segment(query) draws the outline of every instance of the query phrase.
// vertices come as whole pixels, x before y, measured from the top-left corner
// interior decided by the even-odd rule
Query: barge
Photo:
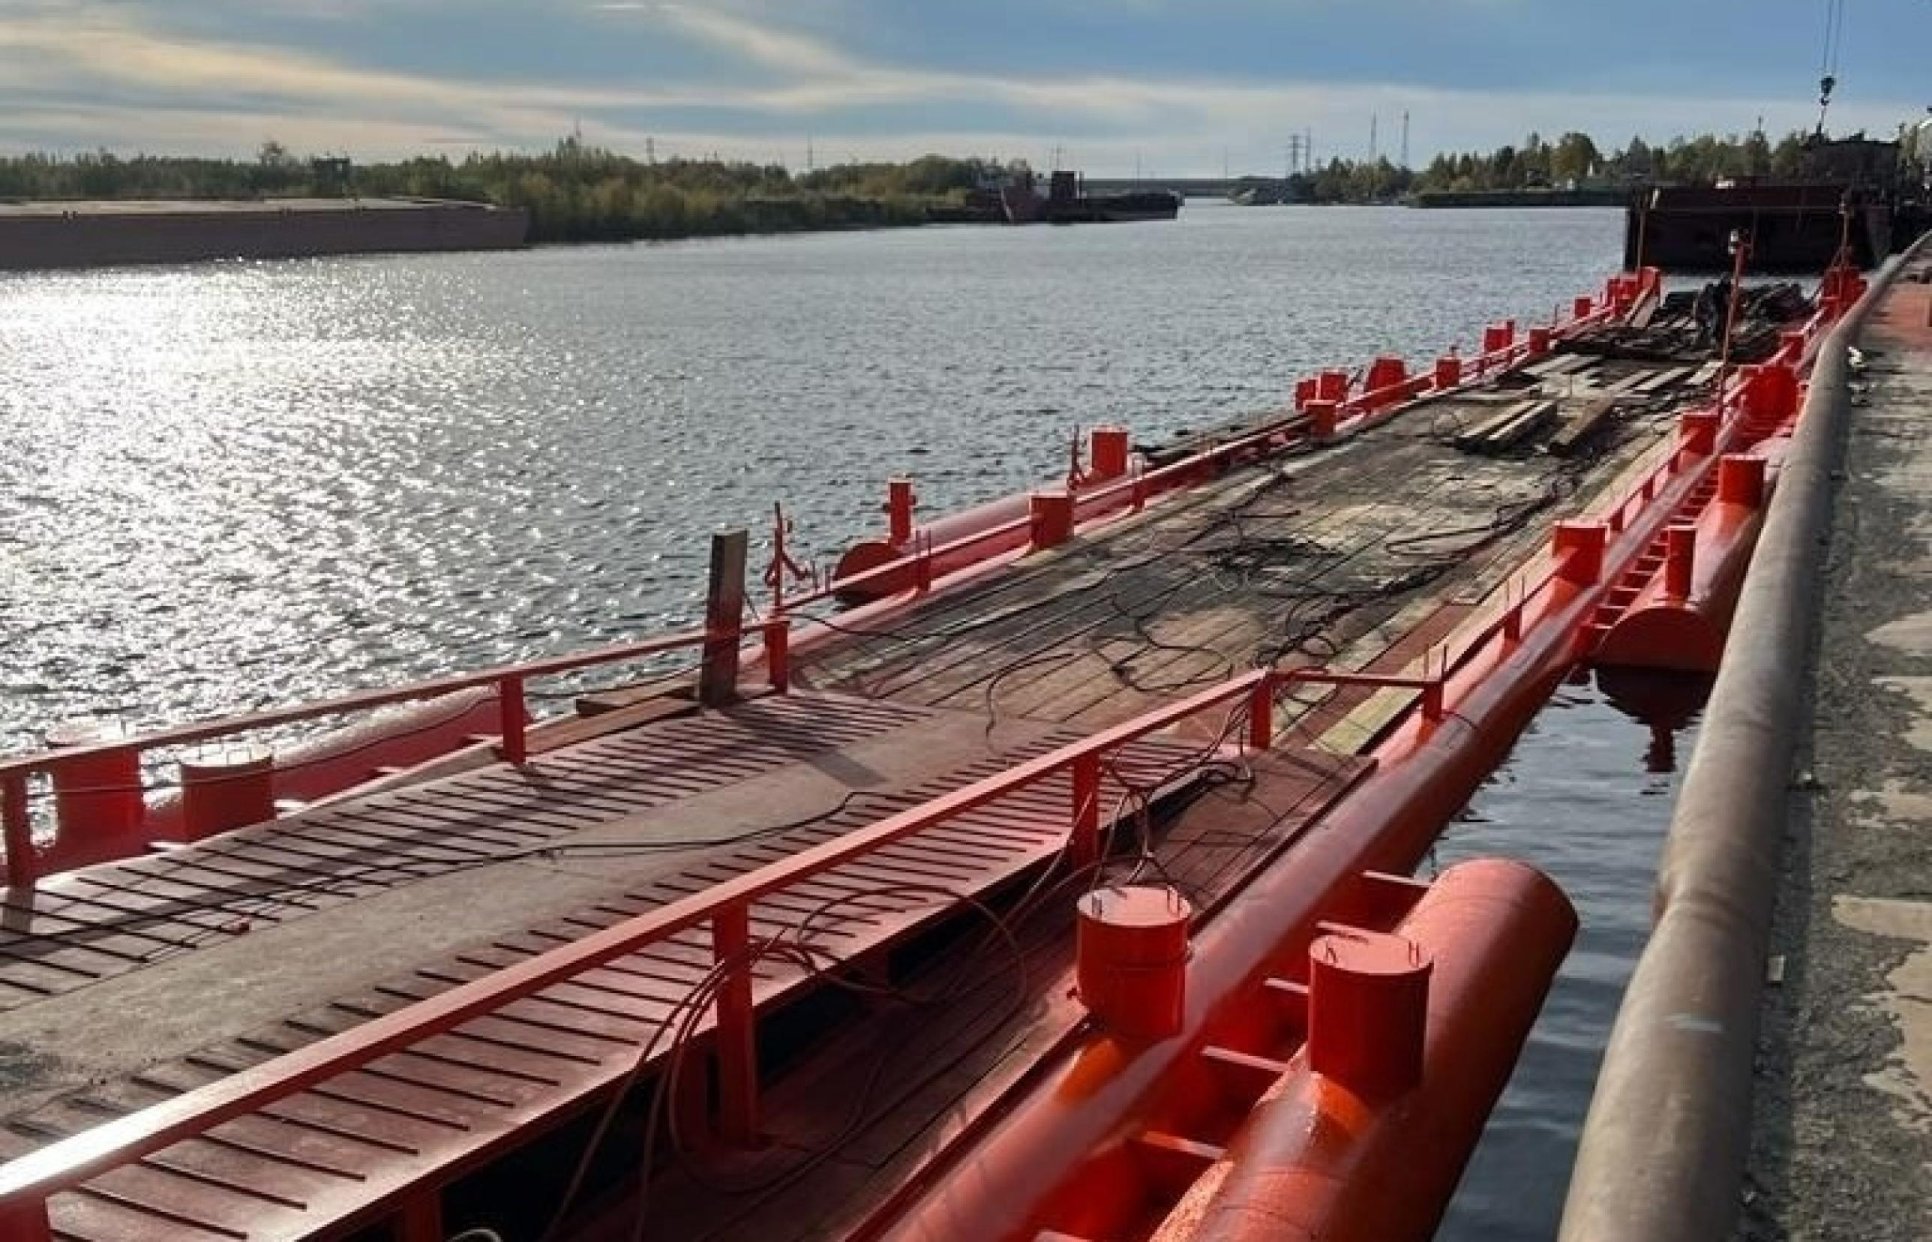
[[[337,255],[515,249],[525,245],[530,222],[527,210],[448,200],[369,198],[290,198],[249,200],[131,200],[0,202],[0,270],[62,269],[234,259],[256,260]]]
[[[883,531],[817,583],[785,552],[790,520],[776,513],[757,608],[747,531],[717,535],[704,628],[622,646],[134,736],[108,731],[0,762],[7,919],[0,931],[0,1238],[800,1238],[1102,1240],[1273,1237],[1287,1220],[1318,1237],[1423,1238],[1433,1229],[1574,929],[1574,913],[1545,878],[1500,861],[1407,878],[1555,685],[1583,660],[1665,665],[1699,626],[1722,629],[1820,337],[1861,292],[1849,270],[1724,359],[1631,347],[1663,301],[1660,272],[1622,275],[1539,324],[1495,323],[1475,351],[1309,375],[1283,409],[1170,446],[1138,447],[1124,428],[1094,428],[1063,481],[1009,501],[922,523],[914,480],[888,486]],[[570,717],[532,722],[524,704],[535,682],[685,652],[690,673],[583,695]],[[258,740],[296,722],[340,719],[427,703],[453,745],[422,757],[423,717],[380,720],[354,744],[280,756]]]

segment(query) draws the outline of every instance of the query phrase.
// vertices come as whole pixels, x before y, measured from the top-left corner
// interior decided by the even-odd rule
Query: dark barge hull
[[[1897,240],[1891,204],[1843,183],[1791,183],[1716,188],[1672,187],[1646,190],[1632,200],[1626,215],[1625,264],[1633,269],[1647,263],[1673,272],[1724,271],[1731,267],[1729,240],[1734,230],[1751,238],[1750,270],[1767,273],[1814,273],[1828,267],[1842,246],[1849,247],[1852,261],[1863,270],[1875,267],[1893,252]]]
[[[271,259],[334,255],[513,249],[525,245],[530,221],[526,210],[441,200],[369,199],[303,199],[299,200],[211,201],[50,202],[0,204],[0,270],[72,269],[227,259]]]

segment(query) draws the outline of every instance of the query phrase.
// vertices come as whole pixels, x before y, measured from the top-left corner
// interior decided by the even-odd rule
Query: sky
[[[1815,124],[1829,0],[760,0],[0,0],[0,150],[250,156],[271,137],[298,153],[343,153],[360,160],[487,149],[541,150],[569,133],[627,153],[738,158],[793,166],[937,153],[1018,158],[1102,176],[1279,172],[1291,134],[1312,133],[1316,157],[1368,155],[1373,125],[1383,154],[1398,157],[1406,112],[1411,160],[1581,129],[1608,146],[1708,131],[1781,133]],[[1885,133],[1932,105],[1932,0],[1844,0],[1831,128]]]

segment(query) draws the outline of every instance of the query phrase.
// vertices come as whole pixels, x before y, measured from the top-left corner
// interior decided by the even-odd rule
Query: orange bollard
[[[1746,378],[1744,401],[1747,412],[1755,420],[1776,426],[1798,413],[1798,377],[1795,369],[1790,365],[1772,363],[1743,368]]]
[[[1404,384],[1407,378],[1406,361],[1400,357],[1380,356],[1371,361],[1364,387],[1366,394],[1381,394],[1378,402],[1383,403],[1398,399],[1400,394],[1392,391]]]
[[[1130,435],[1126,428],[1116,426],[1097,426],[1090,432],[1090,476],[1097,481],[1107,481],[1123,477],[1128,471],[1129,461]]]
[[[904,477],[896,477],[888,480],[888,497],[885,509],[888,516],[888,542],[895,546],[903,545],[911,541],[914,524],[914,513],[917,505],[913,479]]]
[[[1680,421],[1680,440],[1685,450],[1700,457],[1715,452],[1719,425],[1719,416],[1715,411],[1701,410],[1682,414]]]
[[[52,769],[57,835],[51,851],[57,854],[67,847],[85,850],[88,839],[108,841],[127,838],[137,832],[145,812],[138,752],[130,747],[57,764]],[[125,725],[119,721],[87,720],[64,723],[46,732],[46,745],[53,750],[80,748],[125,741],[131,735]]]
[[[179,764],[182,793],[182,827],[187,840],[197,840],[229,830],[274,819],[274,753],[266,746],[239,743],[206,747],[183,754]]]
[[[1717,499],[1719,504],[1743,506],[1754,509],[1763,506],[1766,487],[1766,459],[1758,456],[1730,454],[1720,459],[1719,466]]]
[[[1559,560],[1559,578],[1577,585],[1594,585],[1601,577],[1609,530],[1602,521],[1566,520],[1557,522],[1553,538],[1553,553]]]
[[[1448,390],[1460,385],[1462,377],[1462,361],[1459,356],[1451,354],[1438,357],[1434,367],[1434,387],[1439,390]]]
[[[1036,551],[1056,547],[1072,538],[1074,523],[1074,508],[1072,495],[1064,492],[1044,492],[1031,494],[1029,513],[1031,546]]]
[[[1337,435],[1339,423],[1339,406],[1337,402],[1329,400],[1318,400],[1310,403],[1307,409],[1311,437],[1318,442],[1332,441]]]
[[[1099,889],[1083,895],[1078,902],[1076,973],[1078,993],[1083,1005],[1107,1031],[1129,1040],[1163,1039],[1180,1031],[1184,1012],[1191,904],[1177,891],[1166,887],[1126,886]]]
[[[1693,525],[1677,524],[1666,528],[1665,535],[1664,591],[1666,600],[1679,602],[1689,600],[1692,589],[1697,530]]]
[[[1331,926],[1310,944],[1308,1068],[1364,1097],[1379,1098],[1402,1094],[1420,1083],[1432,960],[1415,942],[1391,934]]]

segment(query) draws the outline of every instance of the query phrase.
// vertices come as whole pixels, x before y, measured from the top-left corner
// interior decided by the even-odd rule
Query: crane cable
[[[1820,112],[1816,133],[1822,138],[1831,95],[1837,83],[1836,76],[1842,44],[1845,9],[1845,0],[1827,0],[1820,66]]]

